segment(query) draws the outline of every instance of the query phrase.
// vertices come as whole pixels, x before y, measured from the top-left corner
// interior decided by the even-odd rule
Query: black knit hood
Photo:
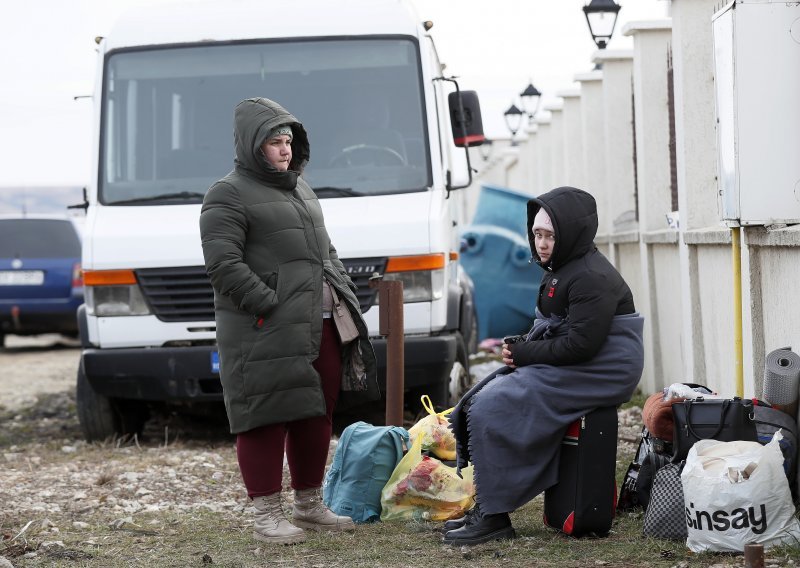
[[[593,196],[582,190],[571,187],[559,187],[528,201],[527,208],[527,234],[534,260],[542,264],[536,249],[534,237],[531,231],[535,216],[542,207],[547,212],[553,224],[555,239],[554,248],[549,262],[541,266],[548,270],[555,270],[572,259],[583,255],[595,247],[594,242],[598,227],[598,220],[596,202]]]
[[[234,138],[236,155],[235,162],[237,168],[268,183],[283,189],[294,189],[298,177],[302,172],[310,157],[310,147],[307,134],[302,124],[279,104],[266,98],[251,98],[240,102],[235,109],[234,124]],[[266,160],[261,150],[261,146],[271,131],[278,126],[286,124],[290,125],[293,133],[292,146],[292,159],[287,172],[280,172]]]

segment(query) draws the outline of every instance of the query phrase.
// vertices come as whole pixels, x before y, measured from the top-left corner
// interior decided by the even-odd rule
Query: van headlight
[[[144,298],[138,285],[129,285],[127,286],[95,286],[86,289],[86,301],[88,313],[98,317],[131,316],[149,315],[151,311]]]
[[[403,285],[403,303],[428,302],[442,298],[444,294],[445,266],[445,256],[442,252],[423,255],[390,257],[387,263],[383,280],[401,281]]]
[[[384,280],[402,281],[403,285],[403,303],[427,302],[443,298],[444,272],[443,268],[438,270],[389,273],[384,275]]]
[[[149,315],[152,313],[143,295],[132,270],[117,270],[95,271],[84,271],[85,302],[88,314],[98,317],[133,316]]]

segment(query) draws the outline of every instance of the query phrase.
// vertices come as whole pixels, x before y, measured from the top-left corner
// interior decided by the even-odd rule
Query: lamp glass
[[[595,40],[599,40],[604,39],[606,42],[611,38],[617,17],[617,13],[601,12],[596,12],[585,14],[589,23],[590,31]]]

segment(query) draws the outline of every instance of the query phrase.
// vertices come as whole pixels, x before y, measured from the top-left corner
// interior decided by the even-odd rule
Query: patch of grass
[[[307,542],[293,546],[270,546],[252,539],[253,514],[248,510],[240,512],[230,509],[217,513],[204,510],[147,512],[141,511],[131,515],[132,523],[119,519],[128,515],[100,508],[79,513],[68,508],[55,512],[11,513],[0,507],[0,556],[7,556],[16,568],[41,567],[69,568],[218,566],[225,567],[387,567],[392,568],[470,566],[509,568],[534,566],[571,568],[600,566],[617,567],[673,567],[685,562],[688,567],[742,566],[742,555],[690,553],[684,543],[642,537],[643,512],[635,511],[618,514],[608,538],[569,538],[543,525],[543,498],[539,497],[511,515],[518,537],[514,541],[493,542],[470,548],[443,546],[439,529],[442,524],[419,521],[359,525],[354,533],[310,533]],[[155,427],[149,443],[76,444],[76,452],[65,453],[60,446],[74,443],[58,424],[47,421],[46,425],[29,428],[34,440],[25,440],[17,433],[12,435],[22,454],[40,456],[43,462],[70,465],[74,470],[88,472],[97,469],[79,489],[103,488],[104,494],[121,499],[135,498],[132,490],[117,478],[120,471],[141,471],[179,458],[169,452],[214,448],[223,458],[218,470],[226,475],[214,483],[240,484],[230,437],[222,436],[173,441],[171,422],[169,448],[162,448],[164,426]],[[785,567],[800,562],[800,548],[787,547],[769,550],[767,564]],[[617,460],[617,481],[620,486],[636,444],[620,442]],[[55,417],[40,406],[24,414],[32,422]],[[627,407],[640,406],[647,397],[638,391]],[[19,538],[13,538],[31,521],[29,528]],[[64,547],[44,543],[60,541]],[[76,519],[89,525],[72,525]]]
[[[252,539],[250,518],[201,512],[183,515],[140,515],[136,517],[137,527],[125,526],[116,530],[101,521],[82,532],[62,531],[59,535],[31,534],[24,548],[20,543],[0,548],[19,567],[101,567],[109,566],[154,567],[181,567],[209,564],[222,567],[286,566],[291,567],[406,567],[471,565],[485,567],[553,566],[558,567],[613,566],[636,567],[655,566],[671,567],[685,560],[689,566],[741,565],[741,557],[727,554],[691,554],[682,543],[641,537],[641,513],[630,513],[619,516],[608,538],[569,538],[545,527],[541,522],[542,500],[538,498],[511,515],[519,537],[512,541],[493,542],[470,548],[442,546],[438,523],[379,523],[358,526],[354,533],[310,533],[307,542],[292,546],[265,545]],[[770,562],[779,565],[800,557],[798,550],[782,549],[769,552]],[[43,538],[63,541],[64,547],[42,547]],[[38,553],[33,559],[21,556],[32,549]]]
[[[623,404],[622,404],[620,408],[625,409],[634,407],[643,408],[645,402],[650,395],[642,393],[641,389],[637,388],[629,401]]]

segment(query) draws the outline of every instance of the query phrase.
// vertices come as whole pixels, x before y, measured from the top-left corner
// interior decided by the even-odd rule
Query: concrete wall
[[[743,273],[745,277],[743,283],[743,326],[745,391],[761,396],[765,357],[770,352],[781,347],[792,346],[796,352],[800,352],[800,305],[795,291],[800,274],[800,225],[768,230],[762,227],[750,227],[743,230]]]
[[[545,191],[556,187],[565,185],[565,166],[564,143],[564,123],[562,109],[562,104],[560,103],[545,106],[545,110],[550,113],[550,139],[549,143],[551,158],[551,187],[546,187]]]
[[[581,110],[582,106],[581,93],[580,89],[571,89],[557,92],[557,95],[563,99],[564,143],[563,147],[565,168],[563,184],[583,189],[587,187],[584,164],[584,154],[582,130],[582,119]]]
[[[536,162],[537,177],[537,181],[536,185],[539,189],[539,193],[546,191],[554,187],[552,161],[551,125],[549,117],[536,118],[537,128],[537,136],[539,152]]]
[[[632,22],[623,28],[623,34],[634,38],[633,83],[637,175],[638,223],[643,289],[636,299],[640,310],[648,315],[645,326],[645,343],[646,363],[642,387],[649,392],[682,379],[683,354],[680,342],[682,302],[680,295],[669,293],[679,287],[679,266],[677,230],[668,228],[665,215],[672,210],[672,196],[670,158],[668,150],[670,141],[668,95],[668,59],[671,37],[671,20]]]
[[[603,101],[603,74],[599,71],[593,71],[588,73],[577,74],[574,78],[580,85],[581,95],[581,125],[583,156],[583,168],[585,179],[584,189],[593,195],[597,202],[599,220],[606,220],[609,216],[606,191],[606,174],[605,135]],[[607,243],[604,239],[608,232],[605,221],[599,226],[597,243],[600,250],[606,254],[610,254]]]
[[[685,378],[682,348],[680,339],[682,294],[680,294],[680,266],[677,248],[677,240],[670,242],[648,242],[646,248],[648,272],[647,284],[650,289],[650,301],[646,311],[652,343],[649,354],[650,358],[648,362],[652,367],[652,382],[643,385],[643,390],[651,392],[675,382],[682,382]]]
[[[711,18],[717,4],[716,0],[677,0],[670,2],[673,26],[672,42],[674,69],[676,134],[678,161],[677,169],[679,206],[682,232],[720,226],[717,209],[715,109],[713,87],[713,46],[711,30]],[[682,307],[684,317],[682,334],[687,377],[700,379],[705,375],[704,356],[699,347],[705,341],[697,335],[702,333],[700,322],[700,304],[705,295],[705,288],[694,288],[695,294]],[[682,288],[688,290],[693,278],[692,266],[697,265],[696,249],[685,243],[680,246]]]
[[[637,229],[636,208],[636,201],[634,192],[632,106],[631,96],[633,52],[626,50],[602,50],[595,53],[593,61],[602,65],[604,136],[606,201],[607,207],[606,218],[601,221],[609,234]]]

